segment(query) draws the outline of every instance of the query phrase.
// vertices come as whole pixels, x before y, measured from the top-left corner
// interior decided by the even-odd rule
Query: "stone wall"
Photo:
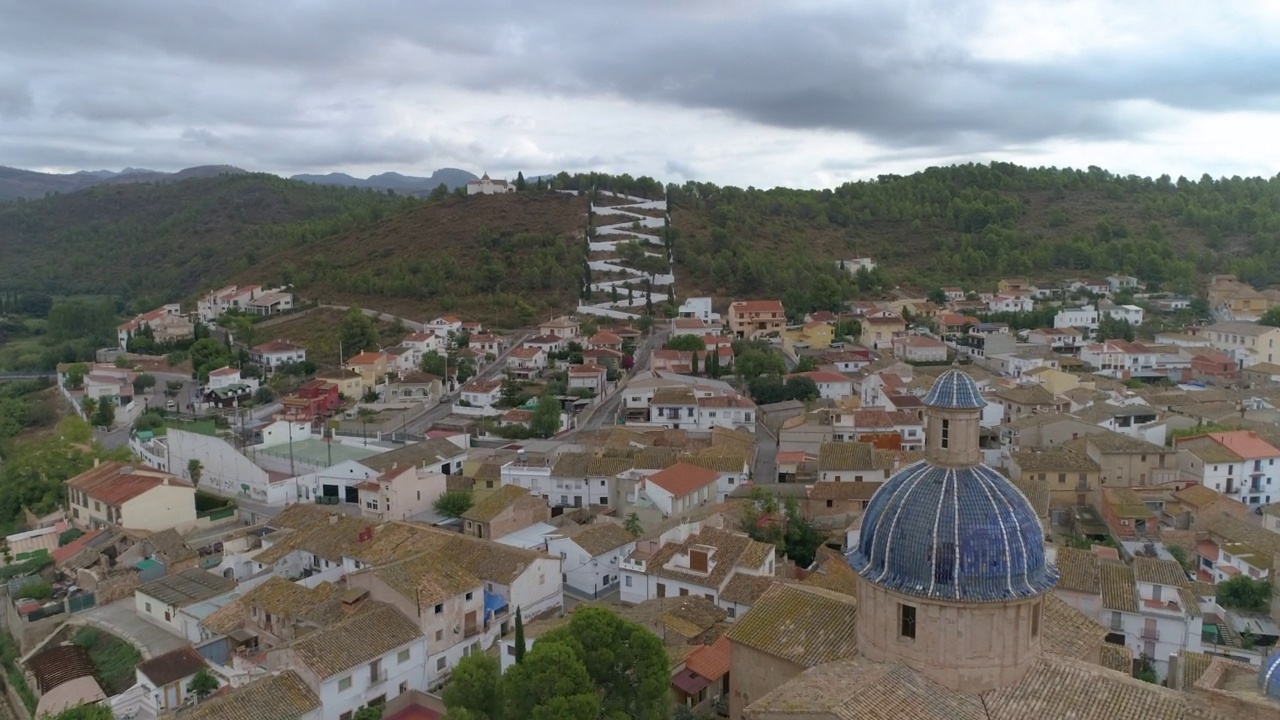
[[[728,706],[730,720],[743,720],[745,707],[802,672],[806,668],[794,663],[730,641],[730,686]]]

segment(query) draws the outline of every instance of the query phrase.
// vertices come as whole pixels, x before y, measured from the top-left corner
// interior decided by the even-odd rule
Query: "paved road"
[[[513,337],[511,342],[501,354],[473,379],[488,380],[498,376],[506,367],[505,361],[509,354],[526,339],[534,334],[534,331],[523,331]],[[408,434],[422,434],[436,422],[448,416],[452,411],[452,400],[432,408],[419,418],[406,425]]]
[[[757,484],[772,483],[777,483],[777,440],[769,431],[764,421],[757,417],[756,430],[756,455],[752,469],[752,481]]]
[[[139,616],[137,612],[133,595],[125,599],[89,610],[72,616],[70,624],[86,625],[104,630],[133,644],[141,653],[145,660],[190,644],[183,638]]]
[[[611,396],[605,399],[575,431],[598,429],[607,425],[613,425],[617,417],[627,381],[637,373],[648,369],[651,350],[656,347],[661,347],[670,331],[664,329],[653,331],[641,344],[635,351],[636,361],[632,372],[619,386]]]

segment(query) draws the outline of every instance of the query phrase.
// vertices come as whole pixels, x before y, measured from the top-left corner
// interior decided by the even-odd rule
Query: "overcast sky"
[[[1044,0],[574,0],[361,0],[0,0],[0,164],[53,171],[133,166],[164,170],[221,163],[284,174],[341,171],[361,176],[389,170],[419,175],[447,165],[498,176],[596,170],[740,185],[826,187],[887,172],[908,173],[931,165],[995,159],[1034,165],[1102,166],[1126,174],[1276,175],[1280,167],[1280,3],[1273,0]]]

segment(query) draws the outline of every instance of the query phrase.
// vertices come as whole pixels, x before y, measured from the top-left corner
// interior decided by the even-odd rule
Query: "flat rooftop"
[[[350,445],[335,441],[329,443],[315,437],[292,442],[292,456],[297,460],[314,465],[330,466],[349,460],[361,460],[385,452],[386,448],[376,446],[372,443],[368,446]],[[266,448],[261,448],[254,451],[259,454],[286,459],[290,457],[290,444],[286,443]]]

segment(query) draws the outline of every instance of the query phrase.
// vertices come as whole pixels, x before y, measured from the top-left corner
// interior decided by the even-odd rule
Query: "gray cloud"
[[[1126,101],[1143,100],[1178,109],[1215,112],[1278,108],[1280,92],[1271,70],[1280,64],[1278,48],[1213,40],[1140,53],[1100,52],[1049,63],[979,58],[965,44],[988,20],[988,3],[981,0],[841,4],[752,0],[667,1],[626,4],[501,0],[449,4],[416,0],[227,2],[172,5],[153,0],[31,2],[0,0],[0,68],[0,117],[28,119],[0,137],[0,162],[47,165],[94,161],[173,167],[178,162],[258,163],[271,169],[322,170],[344,165],[470,163],[474,166],[626,160],[615,139],[551,153],[509,148],[492,138],[504,134],[539,136],[556,118],[534,123],[518,107],[494,116],[488,128],[440,128],[420,137],[389,106],[410,103],[418,118],[450,118],[449,98],[519,92],[564,100],[617,99],[643,105],[719,113],[734,121],[792,130],[836,131],[868,140],[882,157],[950,157],[1057,140],[1139,139],[1152,125],[1119,111]],[[873,157],[813,161],[826,170],[862,170]],[[697,168],[675,157],[654,166],[688,178]]]

